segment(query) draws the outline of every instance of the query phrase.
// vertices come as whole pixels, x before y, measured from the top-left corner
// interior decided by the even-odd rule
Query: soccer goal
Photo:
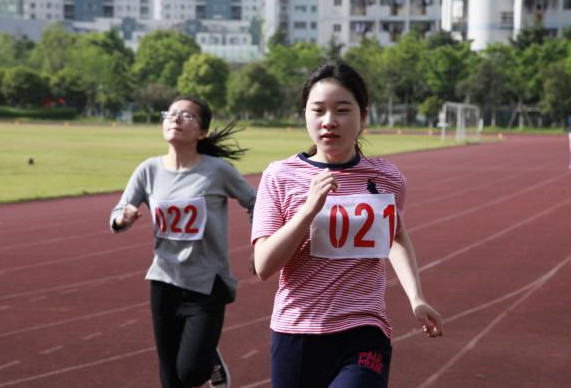
[[[480,133],[483,129],[483,121],[482,121],[479,107],[470,104],[449,102],[445,102],[442,107],[440,112],[438,125],[441,130],[441,140],[443,141],[447,138],[454,138],[456,142],[471,141],[478,141],[480,137]]]

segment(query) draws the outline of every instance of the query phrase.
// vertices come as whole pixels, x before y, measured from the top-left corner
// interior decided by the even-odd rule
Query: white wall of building
[[[23,18],[26,19],[37,20],[58,21],[63,20],[63,0],[25,0],[23,3]]]
[[[490,44],[500,42],[507,42],[513,34],[514,14],[513,0],[480,0],[478,1],[470,1],[468,8],[468,20],[467,39],[472,41],[471,49],[479,51],[483,49]]]

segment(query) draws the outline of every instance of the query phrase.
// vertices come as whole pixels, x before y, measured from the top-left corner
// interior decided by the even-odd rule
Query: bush
[[[133,114],[133,122],[136,123],[147,123],[148,121],[148,115],[146,112],[138,111]],[[161,121],[160,113],[158,112],[151,112],[150,117],[150,123],[160,123]]]
[[[78,112],[73,108],[66,107],[46,108],[33,108],[29,109],[0,106],[0,118],[15,119],[29,119],[52,120],[72,120],[76,118]]]

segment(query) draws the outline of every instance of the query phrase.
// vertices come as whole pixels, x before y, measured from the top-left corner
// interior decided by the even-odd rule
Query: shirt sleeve
[[[256,200],[256,189],[248,182],[244,178],[234,167],[228,164],[227,169],[226,189],[230,197],[236,199],[243,208],[245,208],[249,216],[250,223],[252,222],[254,207]]]
[[[120,232],[128,229],[128,227],[120,228],[117,227],[114,221],[119,215],[127,204],[131,204],[136,207],[138,207],[145,201],[145,163],[141,163],[133,172],[119,201],[113,209],[112,209],[109,222],[111,230],[114,232]]]
[[[251,239],[253,245],[257,239],[261,237],[267,237],[271,235],[281,228],[285,222],[282,210],[280,204],[279,191],[277,180],[269,167],[263,173],[258,187],[257,198],[254,210]]]

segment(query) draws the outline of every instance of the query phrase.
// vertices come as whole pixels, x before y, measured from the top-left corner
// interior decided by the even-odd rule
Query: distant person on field
[[[211,387],[230,387],[230,375],[217,347],[223,325],[226,304],[234,301],[237,282],[231,273],[228,254],[227,227],[227,198],[235,198],[247,210],[251,218],[256,196],[255,190],[224,158],[237,159],[245,152],[234,143],[221,144],[235,133],[233,123],[222,130],[207,134],[213,113],[206,104],[191,96],[175,99],[166,112],[162,112],[162,136],[168,144],[168,154],[150,158],[140,164],[133,173],[119,202],[112,211],[110,219],[111,228],[115,232],[125,231],[141,216],[139,207],[144,203],[150,210],[156,240],[153,261],[145,277],[150,281],[151,306],[156,344],[159,358],[161,379],[163,388],[186,388],[200,386],[210,379]]]
[[[422,291],[414,249],[403,220],[406,191],[405,177],[394,165],[380,157],[366,157],[360,149],[359,140],[367,119],[368,94],[365,82],[353,68],[338,62],[321,66],[309,76],[302,89],[302,105],[308,134],[314,144],[310,150],[270,164],[262,175],[255,208],[251,239],[254,246],[254,267],[260,279],[266,279],[279,272],[279,281],[271,321],[271,382],[273,388],[379,388],[387,386],[392,352],[391,340],[392,328],[388,320],[385,299],[388,261],[392,265],[408,297],[413,312],[428,337],[442,336],[443,326],[441,315],[426,301]]]

